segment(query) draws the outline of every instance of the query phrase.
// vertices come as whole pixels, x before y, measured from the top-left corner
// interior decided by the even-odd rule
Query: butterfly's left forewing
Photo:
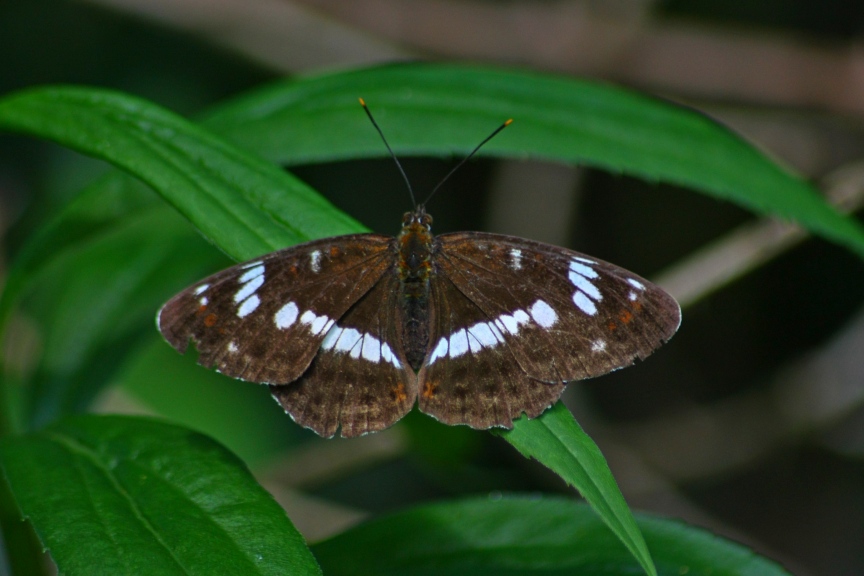
[[[450,280],[460,292],[483,312],[484,320],[501,338],[523,373],[531,379],[552,384],[594,377],[628,365],[647,356],[672,336],[680,324],[680,310],[676,301],[659,287],[622,268],[573,251],[516,237],[472,232],[437,236],[436,273]],[[452,334],[441,333],[432,338],[452,338]],[[490,341],[489,351],[498,349],[498,343]],[[429,359],[436,355],[431,345]]]
[[[299,378],[308,367],[328,332],[343,314],[378,282],[392,264],[391,239],[381,235],[364,234],[330,238],[307,243],[269,254],[259,259],[229,268],[201,281],[178,294],[164,305],[157,318],[159,328],[166,340],[180,352],[185,352],[189,342],[194,342],[199,352],[198,362],[207,367],[215,367],[228,376],[261,383],[289,383]]]

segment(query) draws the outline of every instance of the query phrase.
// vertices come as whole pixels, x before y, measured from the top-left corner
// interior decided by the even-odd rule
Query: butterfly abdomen
[[[418,371],[427,353],[429,337],[429,284],[432,271],[432,259],[433,238],[431,231],[431,218],[421,210],[406,214],[403,220],[403,227],[395,245],[399,253],[397,270],[400,282],[400,299],[402,311],[402,339],[405,353],[409,363],[414,370]]]

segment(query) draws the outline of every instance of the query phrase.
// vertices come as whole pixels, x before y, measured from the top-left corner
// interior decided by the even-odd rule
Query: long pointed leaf
[[[363,97],[374,111],[396,153],[402,155],[465,155],[482,136],[509,117],[515,123],[483,148],[481,154],[518,158],[531,157],[598,167],[648,180],[675,183],[733,202],[754,212],[792,219],[813,232],[864,254],[864,227],[834,210],[809,184],[782,167],[722,125],[693,110],[603,83],[540,73],[465,65],[411,63],[316,75],[258,90],[220,107],[204,125],[249,150],[281,163],[301,163],[386,155],[385,151],[357,107],[357,97]]]
[[[656,571],[644,540],[604,458],[598,447],[582,429],[565,406],[560,401],[538,418],[532,419],[523,418],[515,422],[512,431],[497,432],[527,458],[534,458],[551,469],[569,484],[574,486],[633,555],[648,574],[655,575]]]
[[[22,512],[32,522],[44,545],[49,549],[62,574],[96,576],[159,574],[169,576],[320,574],[320,570],[301,537],[274,499],[257,484],[243,463],[223,447],[207,437],[176,426],[142,418],[86,416],[69,419],[36,433],[0,443],[0,463]]]
[[[505,576],[527,575],[548,576],[582,575],[629,576],[639,573],[640,566],[586,505],[561,498],[530,498],[506,496],[499,499],[475,499],[422,506],[368,522],[311,547],[328,576],[397,575],[428,576],[436,575]],[[790,576],[780,566],[739,545],[677,522],[639,515],[636,520],[656,557],[659,575],[664,576]]]
[[[230,256],[236,259],[244,259],[317,237],[323,229],[333,234],[355,232],[363,227],[334,208],[318,194],[276,166],[237,148],[190,122],[151,103],[132,96],[93,88],[56,87],[33,89],[0,99],[0,127],[29,133],[50,139],[92,156],[104,159],[133,174],[151,186]]]

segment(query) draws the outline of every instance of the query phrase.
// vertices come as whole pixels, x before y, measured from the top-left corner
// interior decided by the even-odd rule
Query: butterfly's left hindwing
[[[431,351],[419,373],[419,406],[422,411],[447,424],[466,424],[477,429],[485,429],[496,426],[511,428],[513,420],[525,413],[532,417],[537,416],[560,396],[564,388],[564,383],[547,383],[533,379],[521,368],[514,353],[515,344],[506,332],[506,326],[491,319],[477,304],[459,290],[447,275],[439,275],[437,281],[432,283]]]
[[[339,318],[374,286],[389,268],[392,261],[390,237],[372,234],[361,234],[318,240],[275,252],[258,259],[226,269],[184,290],[163,306],[157,318],[159,328],[166,340],[180,352],[185,352],[189,342],[194,342],[199,352],[198,362],[207,367],[214,367],[229,376],[255,382],[282,384],[294,381],[306,371],[327,333]]]

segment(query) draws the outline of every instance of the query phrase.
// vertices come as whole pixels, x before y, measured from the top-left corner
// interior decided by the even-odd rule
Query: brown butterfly
[[[670,295],[646,280],[619,267],[567,249],[516,237],[478,232],[461,232],[433,236],[424,203],[404,216],[400,235],[359,234],[328,238],[297,245],[227,269],[197,283],[172,298],[158,313],[158,327],[167,341],[182,353],[193,340],[200,354],[197,362],[234,378],[268,384],[274,397],[297,422],[324,436],[355,436],[387,428],[406,414],[417,401],[420,410],[447,424],[466,424],[474,428],[510,427],[523,413],[535,418],[560,397],[567,382],[600,376],[646,357],[675,333],[680,323],[680,307]]]

